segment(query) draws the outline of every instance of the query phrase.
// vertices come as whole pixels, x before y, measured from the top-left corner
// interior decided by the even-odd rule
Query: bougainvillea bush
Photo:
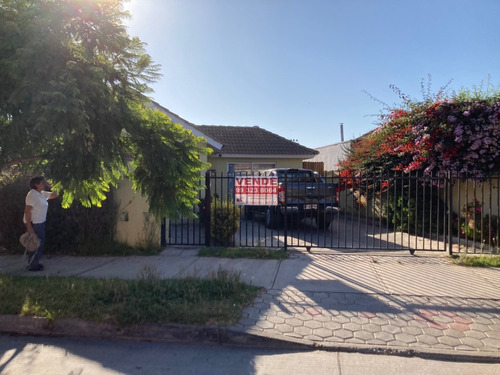
[[[383,194],[388,203],[386,207],[385,218],[399,229],[415,228],[415,232],[420,231],[419,225],[429,214],[424,202],[432,202],[433,206],[445,207],[438,190],[431,186],[435,184],[440,187],[445,177],[452,176],[459,179],[472,178],[482,180],[492,175],[497,175],[500,170],[500,91],[489,90],[487,94],[477,91],[473,93],[465,90],[445,98],[442,92],[421,102],[412,101],[395,89],[403,100],[403,104],[398,108],[392,108],[382,116],[378,128],[357,140],[352,142],[350,152],[346,160],[340,164],[340,175],[342,184],[369,198],[373,194]],[[435,212],[431,212],[432,222],[443,228],[444,221]],[[410,196],[411,192],[419,192],[426,199]],[[429,177],[426,181],[413,177]]]
[[[464,92],[447,99],[440,98],[419,103],[406,101],[401,109],[395,109],[385,116],[377,129],[353,143],[349,157],[340,166],[342,176],[356,176],[375,173],[387,173],[395,171],[411,172],[418,171],[428,176],[445,177],[451,172],[456,177],[468,177],[483,178],[500,170],[500,97],[497,92],[488,97],[474,97]]]

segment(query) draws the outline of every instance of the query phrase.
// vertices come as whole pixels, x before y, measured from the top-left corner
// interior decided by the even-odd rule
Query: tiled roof
[[[318,151],[306,147],[261,128],[257,126],[250,127],[240,126],[225,126],[203,125],[195,125],[201,132],[223,144],[222,150],[217,150],[224,154],[257,155],[275,155],[298,156],[303,157],[307,155],[312,156],[318,154]]]

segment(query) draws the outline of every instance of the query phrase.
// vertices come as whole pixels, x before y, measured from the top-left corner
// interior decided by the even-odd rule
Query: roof
[[[288,158],[293,157],[306,159],[318,154],[318,151],[306,147],[257,126],[228,126],[206,125],[197,125],[196,127],[203,133],[216,140],[223,145],[219,150],[215,145],[211,145],[221,156],[242,157],[244,156],[253,157],[259,156]]]
[[[186,120],[154,101],[152,101],[151,106],[154,109],[156,109],[164,113],[175,123],[181,124],[185,128],[189,130],[196,136],[202,137],[206,139],[209,144],[213,145],[213,147],[218,148],[222,147],[222,144],[211,138],[209,135],[205,134],[198,129],[196,125]]]
[[[161,111],[171,118],[174,123],[178,123],[192,131],[194,135],[203,137],[219,156],[223,157],[284,158],[297,158],[308,159],[319,153],[318,151],[306,147],[256,126],[249,127],[239,126],[196,125],[186,120],[152,100],[151,107]]]

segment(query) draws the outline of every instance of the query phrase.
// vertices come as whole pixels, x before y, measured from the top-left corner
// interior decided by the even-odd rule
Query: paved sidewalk
[[[294,338],[327,347],[336,345],[351,346],[358,349],[391,352],[450,355],[472,355],[476,354],[500,358],[500,269],[468,268],[451,265],[448,259],[434,256],[378,255],[301,255],[295,260],[282,262],[282,267],[295,271],[281,269],[272,288],[258,298],[253,305],[244,311],[243,318],[237,326],[249,332]],[[293,273],[298,276],[294,279],[281,277]]]
[[[0,272],[36,276],[65,276],[135,278],[144,270],[152,267],[164,278],[192,275],[204,277],[220,268],[241,272],[242,280],[266,289],[243,313],[242,319],[230,331],[279,340],[285,345],[297,343],[334,350],[345,350],[457,358],[475,358],[479,360],[500,361],[500,269],[460,267],[452,264],[443,254],[421,252],[412,257],[406,252],[368,252],[344,253],[331,250],[313,250],[312,254],[292,250],[290,260],[268,260],[203,258],[197,256],[197,249],[166,249],[161,255],[149,257],[59,257],[43,259],[47,270],[37,273],[25,272],[19,256],[0,256]]]

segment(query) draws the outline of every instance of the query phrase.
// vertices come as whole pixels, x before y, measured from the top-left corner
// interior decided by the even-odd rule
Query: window
[[[258,175],[261,171],[272,168],[275,168],[276,163],[271,162],[265,163],[251,162],[246,163],[228,163],[228,176],[253,175]]]

